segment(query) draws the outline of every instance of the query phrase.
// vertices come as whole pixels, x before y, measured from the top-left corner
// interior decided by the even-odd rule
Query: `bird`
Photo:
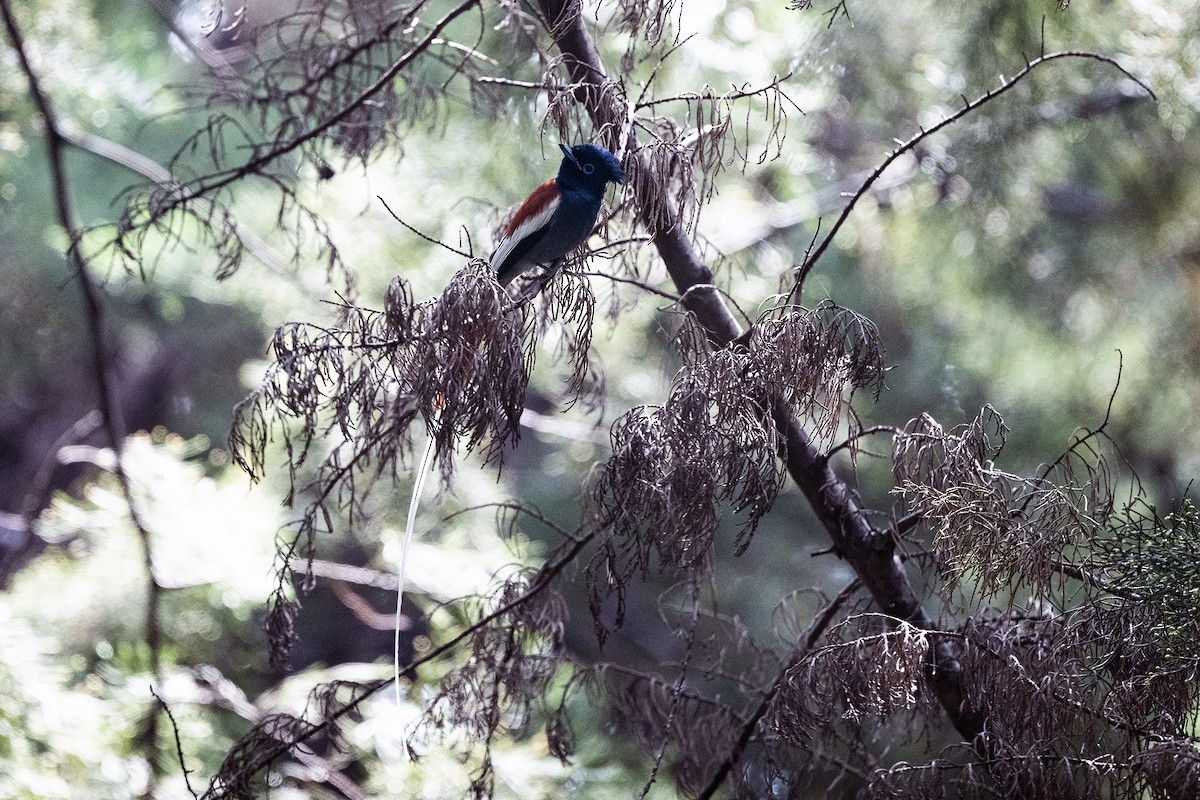
[[[623,183],[624,174],[620,161],[602,146],[586,143],[572,146],[559,145],[564,155],[557,176],[536,188],[515,212],[498,242],[490,261],[500,284],[506,286],[523,272],[540,265],[548,266],[543,279],[543,285],[561,269],[566,257],[586,240],[593,230],[608,182]]]

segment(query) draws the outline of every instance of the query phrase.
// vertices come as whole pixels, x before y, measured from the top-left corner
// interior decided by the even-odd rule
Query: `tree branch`
[[[169,201],[153,211],[152,220],[160,219],[175,208],[224,188],[251,174],[260,174],[268,165],[328,132],[352,114],[375,95],[390,85],[398,75],[416,59],[439,41],[441,32],[457,18],[471,9],[479,6],[479,0],[465,0],[434,23],[424,37],[382,71],[378,78],[353,98],[344,104],[341,110],[321,120],[287,141],[275,144],[237,167],[224,170],[197,179],[181,186],[177,194]]]
[[[69,120],[61,120],[58,129],[64,140],[79,149],[123,167],[152,181],[161,187],[168,188],[173,182],[170,171],[147,156],[119,143],[93,133],[82,131]],[[250,253],[279,275],[304,288],[289,269],[285,261],[261,236],[239,225],[238,235]],[[213,205],[204,199],[198,197],[202,215],[213,213]]]
[[[790,475],[809,501],[831,537],[839,554],[851,565],[884,613],[928,632],[935,629],[895,552],[895,544],[888,533],[874,530],[855,501],[851,489],[833,471],[808,434],[781,399],[771,400],[773,416],[786,439],[786,463]],[[737,339],[743,331],[713,283],[713,276],[688,237],[675,203],[668,197],[655,206],[643,201],[637,211],[641,221],[654,235],[654,243],[685,305],[703,326],[714,345],[722,348]],[[554,22],[551,29],[574,83],[598,93],[607,77],[600,56],[580,14],[577,0],[540,0],[545,18]],[[961,685],[961,668],[951,641],[935,636],[929,655],[928,680],[947,714],[963,738],[971,742],[983,730],[984,714],[970,705]],[[648,156],[629,146],[629,156],[646,175],[652,168]],[[600,122],[596,108],[588,107],[594,122]]]
[[[437,647],[431,648],[402,667],[401,674],[407,673],[426,663],[433,662],[465,641],[469,641],[489,624],[529,602],[549,587],[559,575],[571,566],[587,544],[594,538],[594,534],[580,537],[563,546],[557,555],[539,570],[522,593],[492,610]],[[357,713],[360,706],[369,698],[391,684],[394,679],[387,677],[361,686],[355,697],[317,723],[308,723],[305,729],[290,737],[276,737],[274,745],[251,752],[239,759],[235,769],[246,776],[256,774],[280,757],[293,753],[315,736],[328,729],[339,720]],[[218,783],[222,777],[219,772],[204,798],[211,800],[227,796]]]

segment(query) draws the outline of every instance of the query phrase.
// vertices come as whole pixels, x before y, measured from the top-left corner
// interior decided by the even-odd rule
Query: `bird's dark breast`
[[[536,264],[546,264],[567,255],[585,241],[593,229],[600,206],[600,200],[584,196],[575,196],[565,195],[547,228],[547,234],[540,237],[527,251],[526,258]]]

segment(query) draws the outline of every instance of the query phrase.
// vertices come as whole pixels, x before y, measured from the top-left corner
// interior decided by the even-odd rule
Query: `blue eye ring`
[[[584,164],[581,168],[584,174],[589,175],[593,174],[595,170],[594,165],[590,164]]]

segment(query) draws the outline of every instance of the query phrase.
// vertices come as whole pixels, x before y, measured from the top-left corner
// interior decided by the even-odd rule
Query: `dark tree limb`
[[[33,67],[28,58],[23,36],[8,0],[0,0],[0,12],[20,69],[29,84],[30,94],[43,121],[57,220],[67,233],[71,243],[65,253],[84,300],[84,316],[89,338],[103,430],[114,455],[114,472],[127,502],[129,517],[138,534],[146,577],[146,601],[145,636],[154,683],[161,684],[161,645],[160,604],[162,588],[154,574],[150,534],[137,509],[123,461],[124,424],[114,388],[110,369],[113,362],[103,304],[103,293],[78,248],[81,232],[72,207],[64,156],[68,140]],[[156,702],[150,708],[143,731],[153,775],[157,771],[156,744],[160,710]],[[154,783],[151,779],[146,790],[147,795],[153,795]]]
[[[786,461],[790,476],[809,501],[830,536],[839,555],[850,564],[884,614],[931,632],[938,630],[921,603],[898,556],[890,533],[874,530],[854,498],[850,487],[834,473],[825,456],[818,450],[803,427],[781,400],[772,401],[774,419],[786,439]],[[647,204],[638,209],[640,220],[654,235],[654,243],[687,309],[693,313],[715,346],[725,346],[739,338],[744,332],[713,283],[713,276],[690,241],[675,204],[668,200],[655,206]],[[581,15],[578,0],[541,0],[541,7],[575,84],[601,90],[606,75],[599,54]],[[933,636],[927,673],[930,685],[952,723],[966,741],[973,741],[983,730],[986,715],[972,705],[962,689],[961,668],[951,639]],[[629,158],[639,161],[643,170],[650,170],[649,158],[631,148]]]

